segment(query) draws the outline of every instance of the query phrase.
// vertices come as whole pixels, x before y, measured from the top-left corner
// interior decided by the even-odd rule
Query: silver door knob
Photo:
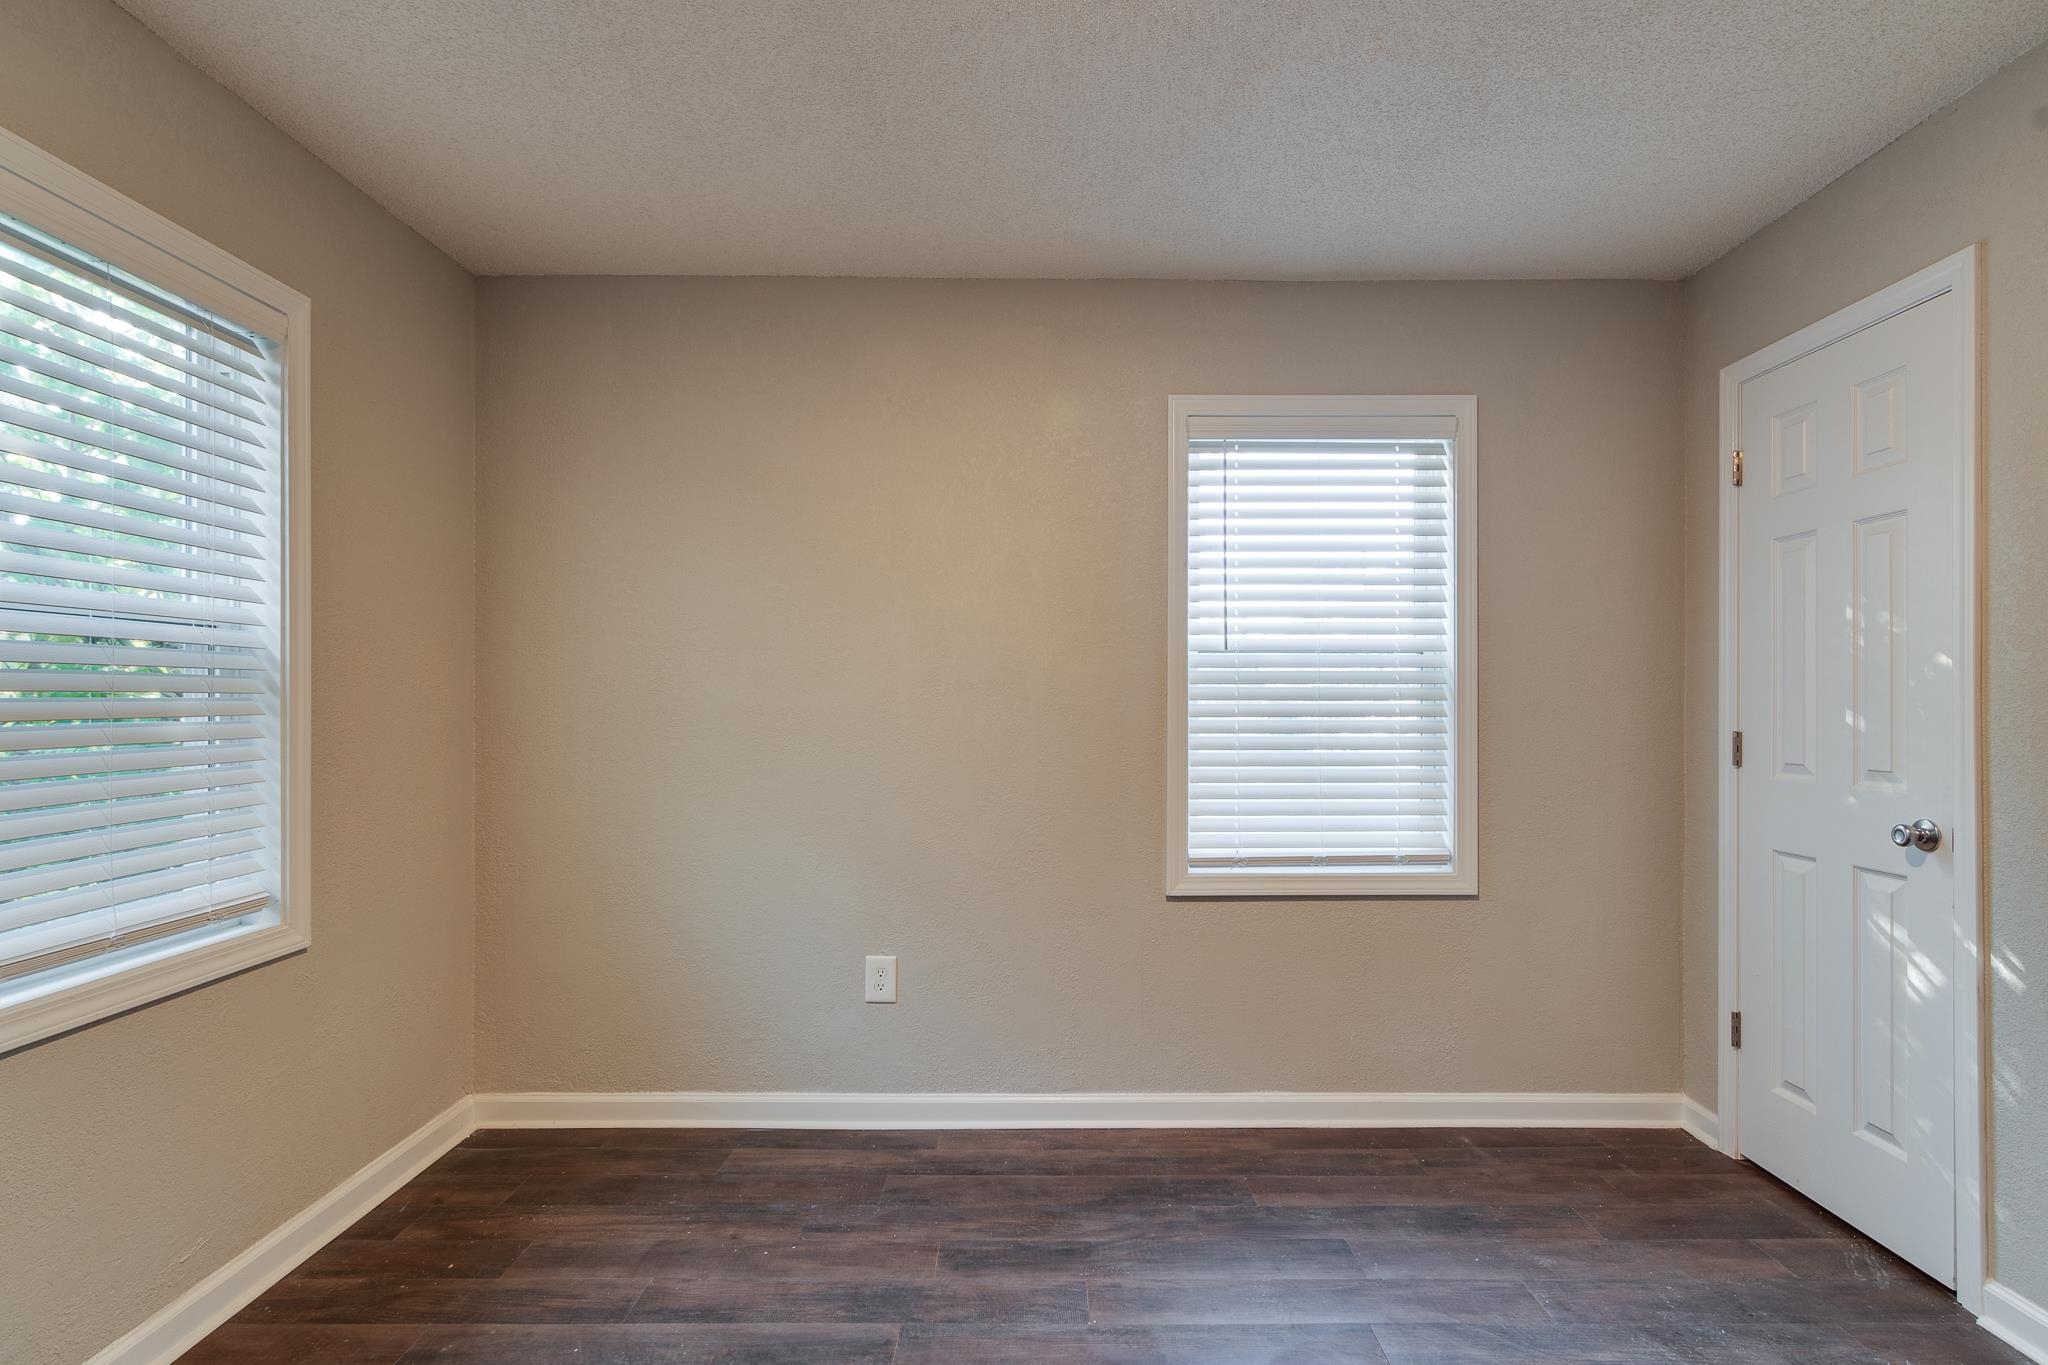
[[[1896,824],[1891,831],[1892,842],[1901,847],[1912,847],[1924,852],[1932,852],[1940,846],[1942,839],[1942,831],[1936,823],[1927,819],[1921,819],[1910,824]]]

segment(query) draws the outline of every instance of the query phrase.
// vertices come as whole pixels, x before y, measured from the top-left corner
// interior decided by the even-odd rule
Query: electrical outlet
[[[898,999],[897,984],[897,957],[890,956],[870,956],[866,957],[864,1000],[868,1003],[896,1003]]]

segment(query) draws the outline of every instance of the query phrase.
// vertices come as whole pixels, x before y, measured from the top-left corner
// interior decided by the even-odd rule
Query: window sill
[[[1196,899],[1411,899],[1476,896],[1479,888],[1476,869],[1469,868],[1452,871],[1409,871],[1362,874],[1354,872],[1285,872],[1183,871],[1169,874],[1166,893],[1169,898]]]
[[[268,923],[219,925],[172,941],[148,945],[94,961],[90,969],[59,970],[0,987],[0,1055],[184,992],[306,949],[311,937],[298,925],[273,921]]]

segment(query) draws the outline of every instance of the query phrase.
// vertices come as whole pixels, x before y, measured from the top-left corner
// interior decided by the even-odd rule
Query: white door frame
[[[1960,789],[1954,819],[1954,1080],[1956,1277],[1957,1298],[1971,1312],[1982,1312],[1988,1236],[1984,1179],[1986,1170],[1981,1011],[1986,995],[1982,985],[1983,829],[1981,635],[1983,559],[1978,539],[1981,447],[1980,253],[1975,244],[1720,371],[1720,500],[1718,805],[1719,1001],[1718,1137],[1723,1152],[1740,1156],[1739,1052],[1732,1047],[1727,1021],[1739,1004],[1738,898],[1738,785],[1726,744],[1737,726],[1738,504],[1728,464],[1740,442],[1739,393],[1742,384],[1933,298],[1952,292],[1961,311],[1962,360],[1967,391],[1962,407],[1958,542],[1964,557],[1961,588],[1962,657],[1959,661],[1959,694],[1963,701],[1959,739]]]

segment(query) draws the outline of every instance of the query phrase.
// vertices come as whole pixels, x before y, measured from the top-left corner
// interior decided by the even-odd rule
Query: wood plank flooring
[[[1976,1327],[1946,1292],[1764,1175],[1670,1131],[1484,1130],[785,1132],[638,1130],[481,1130],[188,1354],[186,1364],[412,1365],[427,1361],[507,1365],[681,1365],[685,1362],[1116,1363],[1686,1362],[1959,1365],[2023,1360]]]

